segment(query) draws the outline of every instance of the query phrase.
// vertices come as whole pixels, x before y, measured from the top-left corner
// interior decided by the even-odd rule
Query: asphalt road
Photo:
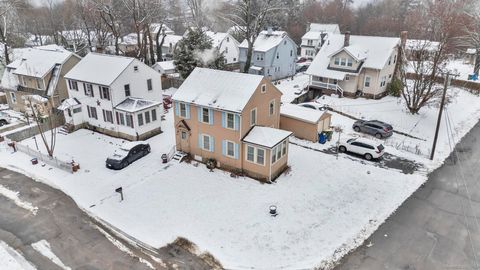
[[[4,169],[0,167],[0,185],[14,191],[18,191],[22,200],[30,203],[39,208],[36,215],[16,205],[12,200],[8,199],[0,194],[0,240],[5,242],[13,248],[21,252],[25,258],[40,270],[55,270],[61,268],[32,248],[31,244],[44,239],[49,242],[54,253],[64,264],[72,269],[87,270],[124,270],[136,270],[151,269],[145,264],[140,262],[139,258],[146,260],[156,269],[211,269],[203,261],[175,245],[169,245],[158,250],[158,255],[155,260],[128,243],[122,242],[135,254],[132,256],[119,249],[98,230],[94,221],[77,206],[72,199],[60,191],[52,188],[47,185],[36,182],[26,176]]]
[[[480,269],[480,138],[480,122],[472,130],[461,142],[456,149],[456,157],[447,160],[445,164],[430,175],[427,183],[413,194],[361,247],[344,258],[335,270],[353,270],[357,269],[374,270],[414,270],[461,270]]]

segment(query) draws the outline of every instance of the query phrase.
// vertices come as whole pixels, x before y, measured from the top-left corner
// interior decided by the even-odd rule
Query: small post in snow
[[[115,188],[115,192],[120,193],[121,199],[122,202],[124,198],[123,195],[123,189],[124,188],[120,187],[116,189]]]
[[[336,158],[338,161],[339,152],[339,148],[341,136],[342,131],[343,131],[341,127],[340,126],[336,126],[335,128],[334,126],[334,131],[338,133],[339,134],[338,136],[338,140],[336,144]]]

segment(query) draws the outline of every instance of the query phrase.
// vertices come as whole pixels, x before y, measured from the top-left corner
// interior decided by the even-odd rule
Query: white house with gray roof
[[[160,74],[149,66],[134,58],[101,54],[90,53],[71,70],[65,76],[68,85],[69,99],[65,100],[59,108],[64,111],[65,118],[70,129],[76,129],[84,127],[90,128],[112,136],[124,138],[130,140],[142,140],[161,132],[161,118],[163,114],[162,92]]]
[[[328,36],[328,34],[340,34],[340,29],[338,24],[325,24],[311,23],[308,27],[307,31],[302,38],[300,54],[302,58],[310,59],[310,60],[314,58],[324,43]]]
[[[289,37],[285,31],[272,31],[271,29],[261,32],[254,43],[253,51],[249,73],[252,74],[262,75],[272,80],[282,79],[294,75],[296,71],[295,66],[297,55],[297,46],[293,40]],[[246,63],[248,46],[246,39],[239,46],[240,50],[239,63],[242,71]]]
[[[368,36],[357,36],[346,33],[344,35],[334,34],[330,34],[310,66],[306,72],[306,74],[310,75],[309,88],[319,90],[324,94],[334,93],[340,96],[364,96],[374,98],[382,98],[386,93],[387,85],[392,81],[397,63],[400,42],[400,38]]]

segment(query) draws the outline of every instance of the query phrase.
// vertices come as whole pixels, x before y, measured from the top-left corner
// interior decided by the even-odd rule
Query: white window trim
[[[261,87],[261,93],[266,93],[266,84],[262,84]]]
[[[201,135],[202,137],[202,144],[201,146],[202,150],[206,151],[211,152],[211,151],[210,147],[211,149],[212,139],[211,141],[212,137],[213,136],[211,136],[207,134],[203,134]],[[205,138],[208,137],[209,139],[209,147],[207,150],[205,147]]]
[[[268,108],[269,112],[269,116],[277,115],[276,114],[276,104],[275,99],[274,99],[270,101],[269,104]],[[270,107],[272,103],[273,105],[273,112],[270,111]]]
[[[187,104],[185,103],[180,102],[178,103],[179,105],[179,117],[186,119],[187,117]],[[185,108],[185,115],[182,115],[182,104]]]
[[[225,115],[225,128],[232,130],[237,130],[235,129],[237,122],[236,117],[234,116],[237,116],[233,113],[226,112]],[[228,115],[232,115],[233,117],[233,126],[232,128],[228,127]]]
[[[257,119],[258,117],[257,112],[257,108],[255,108],[251,110],[250,113],[249,117],[250,119],[249,118],[250,122],[250,126],[255,126],[257,123]],[[255,123],[253,123],[252,118],[252,112],[255,111]]]
[[[284,154],[283,151],[283,144],[286,143],[286,140],[283,141],[273,148],[271,149],[270,154],[270,160],[272,165],[276,164],[277,162],[287,155],[288,151],[288,142],[286,145],[286,150]],[[278,149],[280,149],[281,155],[279,159],[277,155]],[[272,161],[273,157],[273,154],[275,154],[275,162]]]
[[[10,96],[13,104],[16,104],[17,102],[17,98],[16,93],[12,92],[10,92]]]
[[[364,87],[369,87],[371,86],[371,77],[369,76],[365,76],[364,81]],[[366,85],[367,83],[367,77],[368,79],[368,83],[369,85],[368,86]]]
[[[267,157],[266,152],[267,154],[267,150],[263,148],[250,145],[246,144],[245,147],[245,158],[246,162],[260,166],[264,166],[266,165],[266,161],[265,161]],[[254,161],[252,161],[248,160],[248,147],[252,147],[254,150]],[[260,149],[264,151],[263,163],[258,163],[257,156],[258,158],[258,150]]]
[[[206,124],[210,124],[210,109],[205,107],[200,107],[201,111],[201,121],[199,122]],[[207,115],[208,121],[205,122],[204,119],[204,110],[206,110],[208,114]]]
[[[227,157],[235,159],[235,158],[237,154],[236,147],[235,148],[236,143],[232,141],[228,140],[225,140],[225,156],[227,156]],[[228,145],[230,142],[233,146],[233,155],[229,155],[228,150]]]

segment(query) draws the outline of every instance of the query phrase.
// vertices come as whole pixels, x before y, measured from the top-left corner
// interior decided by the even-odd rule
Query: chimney
[[[348,47],[350,44],[350,31],[346,31],[344,35],[344,47]]]
[[[272,27],[268,27],[267,29],[267,33],[268,35],[272,35],[273,33],[273,28]]]
[[[405,48],[407,40],[408,35],[408,31],[402,31],[400,34],[401,43],[401,47],[404,48]]]

